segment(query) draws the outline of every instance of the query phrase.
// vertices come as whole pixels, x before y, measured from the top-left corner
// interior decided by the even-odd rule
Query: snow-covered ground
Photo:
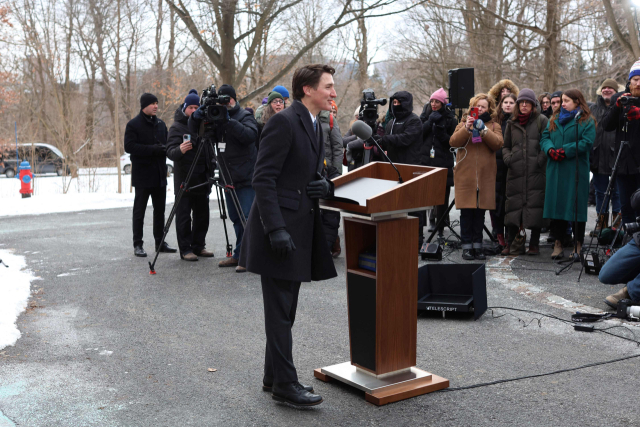
[[[30,282],[35,279],[30,271],[24,270],[26,266],[26,262],[24,257],[13,254],[7,250],[0,249],[0,260],[9,267],[8,268],[0,263],[0,350],[7,346],[14,345],[21,335],[16,323],[18,316],[26,309],[28,300],[30,293]]]
[[[118,178],[116,168],[88,168],[79,170],[78,178],[60,177],[51,174],[33,177],[34,192],[31,198],[22,199],[19,191],[21,182],[15,178],[10,178],[0,175],[0,216],[30,215],[100,209],[128,207],[133,206],[134,192],[130,191],[130,175],[122,175],[122,193],[118,193]],[[171,204],[174,200],[173,191],[173,175],[167,181],[167,203]]]

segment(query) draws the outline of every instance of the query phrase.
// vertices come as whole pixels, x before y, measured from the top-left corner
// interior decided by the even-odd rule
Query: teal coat
[[[549,148],[564,149],[567,158],[559,162],[547,158],[545,202],[543,214],[544,218],[574,221],[576,152],[576,121],[574,119],[563,127],[555,119],[556,131],[549,132],[550,121],[543,133],[540,142],[542,152],[548,155]],[[590,171],[589,155],[596,137],[595,123],[592,117],[586,121],[578,124],[578,222],[587,222],[587,209],[589,190]]]

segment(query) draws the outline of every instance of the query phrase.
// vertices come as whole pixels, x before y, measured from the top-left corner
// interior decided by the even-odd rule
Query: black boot
[[[295,406],[299,406],[301,407],[318,405],[323,402],[321,395],[313,394],[306,390],[304,388],[301,384],[297,382],[279,383],[274,383],[272,389],[272,399],[281,402],[285,402]]]
[[[143,248],[142,246],[136,246],[134,249],[134,255],[140,257],[147,257],[147,253],[146,252]]]
[[[486,260],[486,257],[483,249],[481,248],[477,249],[474,249],[474,255],[476,260]]]
[[[263,380],[263,391],[272,392],[273,382],[273,381],[264,377]],[[314,391],[313,386],[309,386],[301,384],[300,384],[305,390],[311,393],[315,392]]]
[[[176,253],[178,249],[170,247],[166,242],[163,242],[161,246],[156,245],[156,252],[172,253]]]
[[[462,254],[462,258],[465,260],[474,260],[475,258],[473,249],[464,249]]]

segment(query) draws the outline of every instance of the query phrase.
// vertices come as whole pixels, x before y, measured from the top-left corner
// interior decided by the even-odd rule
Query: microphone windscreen
[[[359,138],[363,140],[367,140],[371,137],[372,133],[371,127],[362,121],[358,120],[353,123],[351,129],[353,134]]]

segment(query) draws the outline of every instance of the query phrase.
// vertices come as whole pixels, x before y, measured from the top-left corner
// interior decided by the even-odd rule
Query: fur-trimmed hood
[[[496,103],[496,106],[500,101],[500,93],[504,87],[508,88],[516,97],[519,95],[519,88],[511,80],[507,79],[503,79],[497,83],[489,90],[488,95],[492,97]]]

